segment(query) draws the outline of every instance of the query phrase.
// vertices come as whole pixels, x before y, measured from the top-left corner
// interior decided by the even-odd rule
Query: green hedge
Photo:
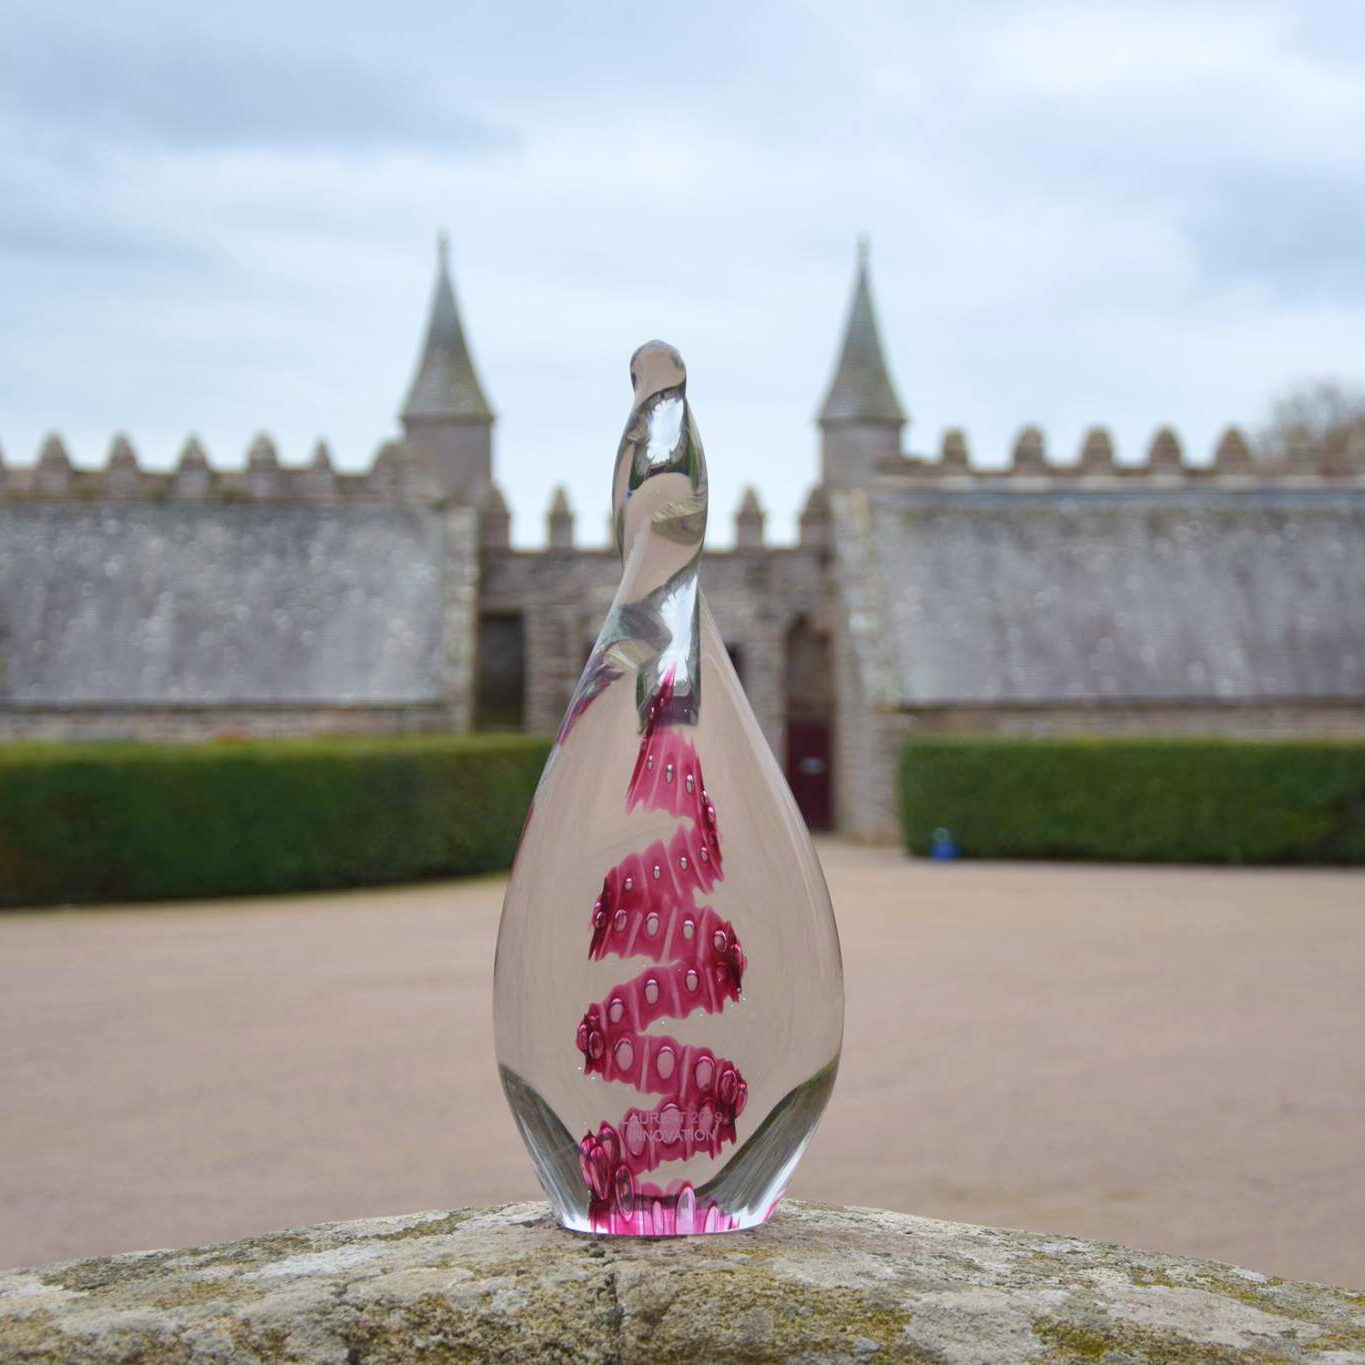
[[[935,829],[947,829],[961,856],[982,858],[1079,859],[1181,863],[1365,864],[1365,742],[1034,739],[913,739],[903,747],[901,762],[901,815],[905,841],[912,853],[929,853]]]
[[[530,800],[548,752],[549,741],[516,735],[465,735],[208,744],[191,746],[25,744],[0,747],[0,906],[272,893],[396,882],[501,869],[510,864]]]

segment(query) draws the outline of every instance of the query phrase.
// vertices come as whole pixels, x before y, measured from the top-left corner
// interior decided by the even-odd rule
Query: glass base
[[[666,1189],[647,1184],[631,1185],[625,1198],[615,1191],[610,1199],[595,1198],[580,1168],[580,1145],[537,1091],[508,1067],[500,1065],[499,1072],[508,1102],[559,1224],[571,1232],[612,1236],[671,1237],[739,1231],[763,1225],[777,1208],[832,1089],[837,1069],[836,1058],[781,1100],[712,1179],[697,1187],[677,1181]]]
[[[613,1208],[591,1212],[581,1218],[575,1214],[564,1217],[555,1212],[561,1227],[572,1233],[596,1236],[662,1238],[740,1232],[764,1225],[780,1205],[780,1197],[765,1210],[745,1213],[738,1217],[724,1212],[713,1202],[703,1210],[693,1188],[686,1184],[678,1193],[644,1198],[642,1207],[638,1207],[628,1216]]]

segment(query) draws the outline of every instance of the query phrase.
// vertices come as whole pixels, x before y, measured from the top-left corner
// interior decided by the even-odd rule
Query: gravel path
[[[844,940],[849,1002],[843,1067],[830,1111],[792,1187],[796,1196],[1093,1237],[1244,1264],[1287,1276],[1365,1287],[1365,877],[1346,872],[927,864],[834,842],[821,845]],[[136,1247],[190,1244],[326,1220],[539,1195],[502,1101],[491,1060],[490,973],[502,881],[489,880],[282,900],[0,915],[0,1267]]]

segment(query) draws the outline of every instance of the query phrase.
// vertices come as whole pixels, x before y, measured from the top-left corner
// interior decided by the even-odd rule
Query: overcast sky
[[[816,472],[815,410],[831,371],[851,287],[856,237],[868,232],[882,331],[916,451],[936,450],[944,426],[963,425],[977,461],[999,464],[1022,423],[1042,424],[1052,456],[1071,459],[1089,422],[1106,421],[1124,459],[1138,459],[1158,423],[1171,421],[1200,460],[1230,419],[1254,425],[1287,384],[1320,375],[1365,380],[1365,5],[1358,0],[953,0],[943,3],[446,4],[235,3],[231,6],[8,0],[0,11],[0,447],[11,464],[31,462],[44,431],[61,429],[78,464],[101,463],[113,431],[126,429],[147,466],[170,467],[188,431],[200,433],[215,463],[238,465],[255,430],[274,433],[288,462],[325,434],[341,468],[363,468],[395,425],[429,303],[437,229],[449,229],[457,292],[477,364],[498,417],[495,460],[520,543],[538,543],[553,484],[567,482],[583,540],[603,540],[610,468],[629,398],[627,359],[638,342],[659,335],[682,349],[711,468],[713,540],[727,542],[742,484],[755,482],[782,538]]]

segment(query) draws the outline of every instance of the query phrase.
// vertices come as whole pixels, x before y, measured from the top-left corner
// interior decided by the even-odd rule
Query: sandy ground
[[[847,1036],[836,1096],[791,1191],[805,1197],[1113,1239],[1139,1246],[1218,1257],[1279,1274],[1365,1287],[1365,877],[1347,873],[910,863],[896,854],[827,842],[821,849],[841,924],[848,989]],[[501,880],[281,900],[0,915],[0,1267],[120,1249],[187,1244],[320,1220],[499,1201],[538,1193],[496,1083],[491,1046],[491,971]]]

